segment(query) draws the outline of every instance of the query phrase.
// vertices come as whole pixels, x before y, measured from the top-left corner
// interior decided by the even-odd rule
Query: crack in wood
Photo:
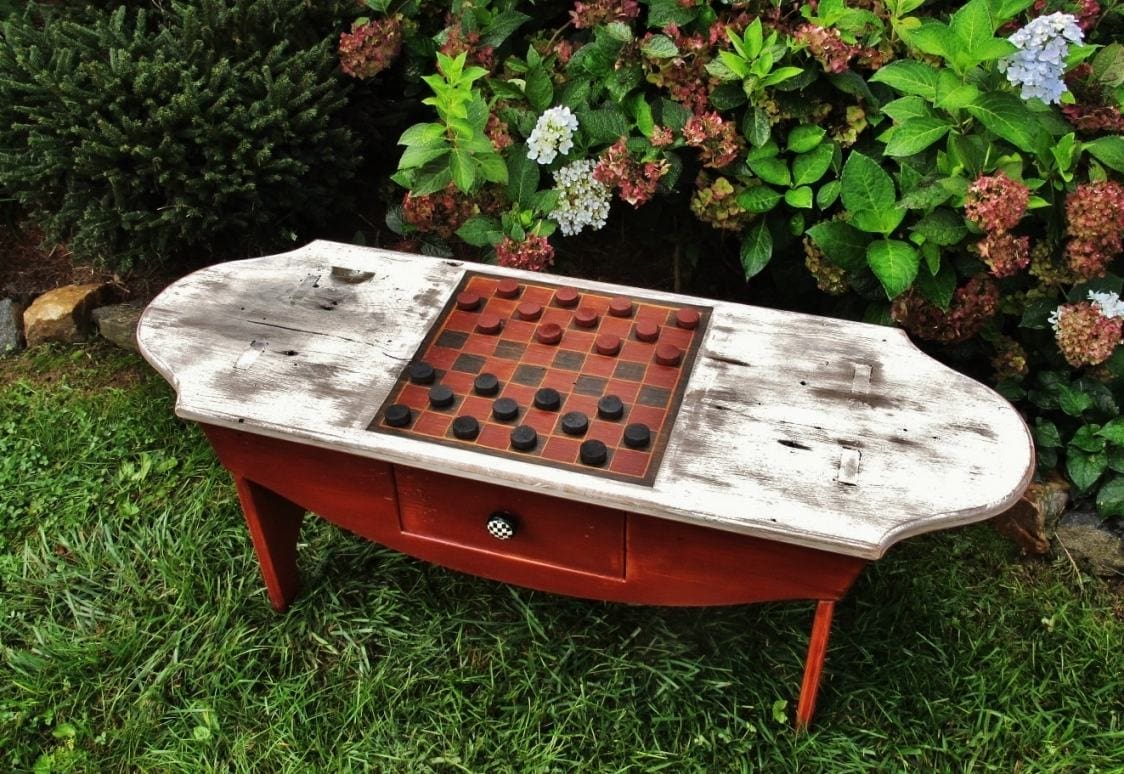
[[[745,361],[735,358],[711,354],[704,354],[704,358],[725,364],[749,367],[752,365]]]
[[[811,447],[798,442],[787,439],[778,439],[777,441],[780,445],[795,449],[811,451]]]
[[[280,325],[282,324],[247,319],[245,322],[256,325],[302,333],[345,341],[351,343],[355,343],[374,348],[377,345],[361,340],[337,335],[320,331],[316,331],[295,327]]]

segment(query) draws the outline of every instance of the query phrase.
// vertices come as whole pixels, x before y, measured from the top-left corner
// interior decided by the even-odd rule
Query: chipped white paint
[[[859,467],[862,453],[855,449],[844,448],[841,452],[839,466],[839,470],[836,480],[841,483],[854,485],[858,483]]]
[[[164,291],[144,312],[137,336],[143,354],[178,390],[177,414],[184,418],[491,482],[501,482],[566,498],[869,558],[878,558],[897,540],[915,534],[980,520],[1010,507],[1029,481],[1034,463],[1029,432],[1019,414],[995,392],[923,355],[896,329],[647,291],[649,297],[711,306],[714,310],[655,484],[649,487],[364,430],[466,269],[458,262],[319,241],[291,253],[213,266],[184,278]],[[628,294],[629,288],[575,279],[575,287]],[[256,341],[269,340],[250,367],[234,367]],[[490,266],[489,272],[530,279],[536,275]]]
[[[866,395],[870,390],[870,386],[872,371],[872,367],[867,364],[854,364],[854,373],[852,381],[852,392],[859,395]]]

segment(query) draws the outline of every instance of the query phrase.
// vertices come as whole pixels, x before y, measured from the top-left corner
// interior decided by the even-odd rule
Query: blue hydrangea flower
[[[1013,85],[1021,87],[1020,95],[1024,100],[1036,97],[1049,104],[1059,103],[1066,88],[1063,78],[1070,43],[1082,42],[1083,34],[1074,15],[1058,12],[1036,18],[1007,38],[1020,50],[1000,61],[998,65],[1000,71],[1005,73],[1009,82]]]

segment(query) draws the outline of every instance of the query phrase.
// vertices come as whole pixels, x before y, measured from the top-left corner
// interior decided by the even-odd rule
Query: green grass
[[[986,526],[911,539],[866,571],[838,612],[813,732],[797,735],[789,728],[812,612],[810,603],[690,610],[619,606],[567,599],[478,580],[405,558],[313,520],[302,537],[303,592],[289,614],[277,615],[269,608],[231,484],[196,428],[173,418],[171,391],[132,356],[102,347],[39,350],[0,364],[0,768],[13,770],[322,771],[830,771],[891,770],[1120,772],[1124,767],[1124,603],[1102,582],[1078,574],[1066,563],[1024,562]]]

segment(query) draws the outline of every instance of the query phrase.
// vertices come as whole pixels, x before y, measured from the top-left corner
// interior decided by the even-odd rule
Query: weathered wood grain
[[[1027,428],[1016,410],[991,390],[927,357],[896,329],[647,291],[651,298],[713,306],[714,313],[655,484],[649,488],[364,430],[465,270],[458,262],[316,241],[291,253],[210,267],[174,283],[146,308],[137,334],[142,353],[175,386],[180,417],[489,482],[498,482],[587,502],[867,558],[878,558],[896,541],[910,535],[983,519],[1010,506],[1024,489],[1033,471],[1033,449]],[[574,286],[626,294],[630,288],[574,279]],[[525,272],[489,266],[493,273],[530,278]]]

